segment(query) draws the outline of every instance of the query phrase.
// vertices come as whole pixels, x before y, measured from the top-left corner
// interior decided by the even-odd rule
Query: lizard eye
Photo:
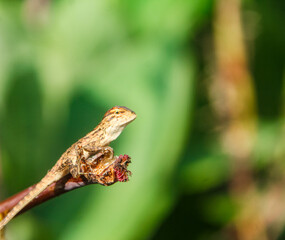
[[[114,112],[117,114],[119,114],[119,111]]]

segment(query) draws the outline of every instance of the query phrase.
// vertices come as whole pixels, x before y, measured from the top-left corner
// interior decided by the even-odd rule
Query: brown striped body
[[[16,215],[28,204],[52,183],[60,179],[69,173],[76,177],[80,176],[80,163],[82,159],[86,159],[97,154],[101,151],[105,151],[105,149],[110,149],[109,144],[118,137],[125,127],[136,118],[136,114],[131,110],[125,107],[115,106],[106,112],[102,120],[96,128],[75,143],[64,152],[55,165],[39,183],[14,207],[0,223],[0,230]]]

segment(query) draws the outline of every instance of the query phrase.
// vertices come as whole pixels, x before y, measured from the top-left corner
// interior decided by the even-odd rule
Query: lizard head
[[[102,121],[105,125],[105,130],[106,138],[109,143],[117,138],[128,124],[134,120],[135,120],[136,116],[135,112],[126,107],[120,106],[115,106],[107,111],[104,116],[102,120]]]

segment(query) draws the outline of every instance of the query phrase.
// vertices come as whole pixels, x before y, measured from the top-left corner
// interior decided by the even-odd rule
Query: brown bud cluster
[[[127,155],[114,156],[113,158],[110,158],[103,155],[99,158],[92,162],[87,164],[86,161],[81,163],[81,170],[83,174],[84,177],[89,181],[93,183],[98,183],[102,185],[108,186],[113,184],[118,181],[123,182],[128,181],[128,178],[131,173],[128,169],[127,171],[128,164],[132,161],[130,161],[130,157]]]

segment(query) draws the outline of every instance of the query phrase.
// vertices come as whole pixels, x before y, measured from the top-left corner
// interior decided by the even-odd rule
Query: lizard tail
[[[59,179],[55,179],[55,176],[53,172],[51,171],[31,190],[22,200],[20,200],[12,209],[0,223],[0,230],[16,215],[27,205],[37,196],[44,190],[52,183]]]

